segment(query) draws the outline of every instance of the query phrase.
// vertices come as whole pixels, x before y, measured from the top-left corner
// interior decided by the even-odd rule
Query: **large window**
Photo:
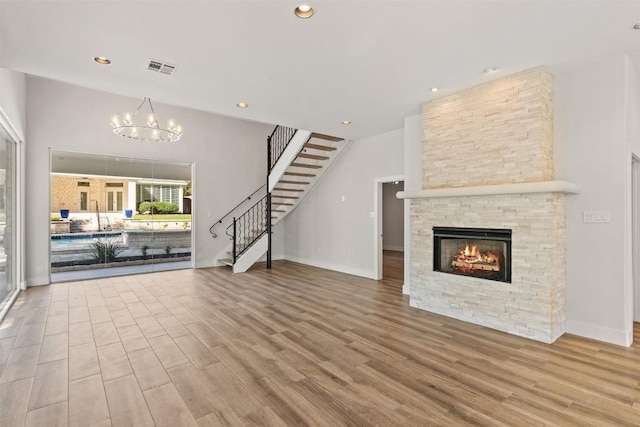
[[[16,169],[16,144],[4,129],[0,126],[0,188],[3,188],[0,192],[0,311],[4,307],[17,289],[17,285],[15,261],[16,237]]]
[[[176,185],[150,184],[138,184],[138,202],[149,201],[169,202],[180,206],[180,186]]]
[[[144,201],[165,201],[173,203],[181,210],[183,189],[192,179],[192,165],[179,163],[51,150],[50,201],[50,262],[52,283],[143,272],[192,267],[191,251],[192,247],[191,215],[164,209],[172,212],[138,212],[139,202]],[[141,200],[138,196],[143,193]]]

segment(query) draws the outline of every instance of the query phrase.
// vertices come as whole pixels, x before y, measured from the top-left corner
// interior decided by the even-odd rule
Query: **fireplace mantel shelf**
[[[482,186],[448,188],[424,190],[402,191],[397,193],[397,197],[403,199],[414,199],[427,198],[450,197],[476,196],[538,193],[553,193],[576,194],[580,193],[580,187],[576,184],[564,181],[548,181],[544,182],[526,183]]]

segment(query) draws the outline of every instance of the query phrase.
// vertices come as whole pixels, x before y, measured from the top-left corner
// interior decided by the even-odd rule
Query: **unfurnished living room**
[[[0,426],[640,426],[640,2],[633,0],[443,0],[187,1],[0,1]]]

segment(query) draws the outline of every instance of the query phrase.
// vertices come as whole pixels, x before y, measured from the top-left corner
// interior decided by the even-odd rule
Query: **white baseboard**
[[[583,322],[572,320],[567,320],[566,325],[566,332],[576,335],[627,347],[631,345],[633,341],[633,335],[632,330],[627,331],[614,329],[609,328]]]
[[[224,264],[219,263],[214,260],[196,260],[194,264],[194,268],[197,269],[204,268],[215,267],[223,265]]]
[[[388,250],[393,251],[404,252],[404,246],[398,246],[388,245],[384,245],[383,248],[383,250]]]
[[[375,275],[373,271],[369,271],[342,265],[337,265],[315,260],[312,260],[304,258],[287,255],[285,254],[284,259],[294,262],[311,266],[348,274],[367,278],[375,280]]]
[[[32,278],[27,280],[27,287],[40,286],[49,285],[50,283],[50,277],[48,276],[40,276],[42,277],[38,277]]]
[[[409,295],[410,293],[410,289],[409,284],[404,283],[402,289],[402,293],[405,295]]]

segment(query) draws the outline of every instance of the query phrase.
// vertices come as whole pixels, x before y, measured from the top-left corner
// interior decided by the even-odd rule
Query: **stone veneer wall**
[[[552,76],[542,68],[536,68],[459,92],[424,104],[422,113],[423,125],[423,141],[428,141],[423,147],[423,188],[431,189],[513,183],[538,182],[553,180],[553,129]]]
[[[411,206],[411,248],[410,289],[411,305],[419,308],[545,342],[552,342],[565,331],[565,219],[564,196],[555,192],[507,195],[442,197],[413,200]],[[423,104],[423,189],[432,189],[550,181],[554,180],[553,161],[553,123],[552,78],[546,70],[538,68],[500,79]],[[497,282],[433,271],[433,226],[504,228],[512,230],[512,283]]]
[[[413,200],[411,208],[411,306],[489,327],[506,332],[546,342],[552,342],[564,333],[565,325],[565,225],[564,196],[550,193],[533,194],[437,198]],[[512,230],[512,283],[497,282],[433,271],[433,232],[431,228],[436,225],[459,227],[502,228]]]

